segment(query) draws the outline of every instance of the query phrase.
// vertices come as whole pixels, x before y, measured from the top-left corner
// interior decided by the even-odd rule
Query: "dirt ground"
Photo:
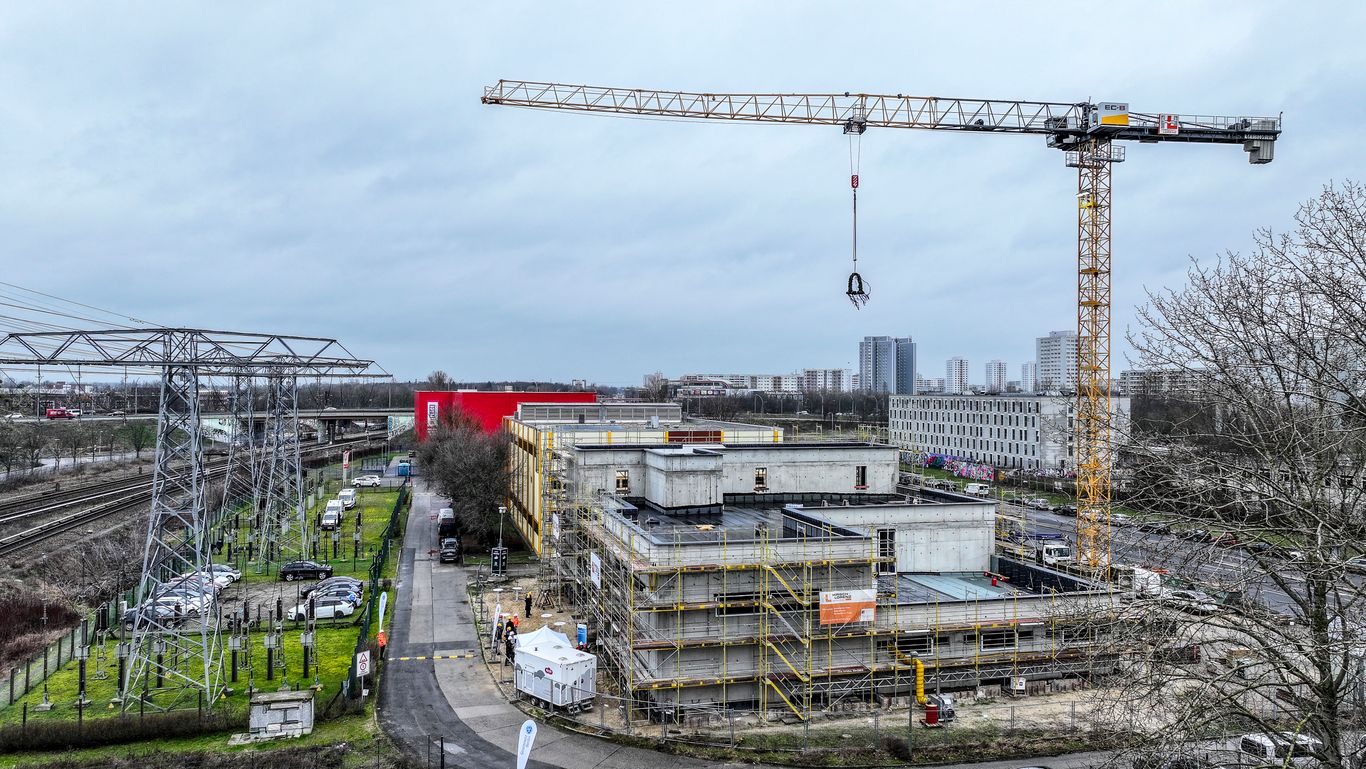
[[[953,693],[958,727],[971,728],[990,725],[1004,729],[1053,729],[1088,725],[1099,692],[1081,687],[1079,682],[1057,683],[1055,688],[1069,690],[1013,698],[996,686]],[[487,586],[481,595],[486,622],[491,623],[497,607],[506,615],[516,616],[522,634],[547,625],[574,640],[576,624],[587,619],[555,601],[545,607],[534,597],[531,615],[526,617],[524,595],[536,587],[536,573],[513,573],[503,582]],[[908,721],[907,696],[872,704],[853,704],[823,713],[810,724],[811,729],[835,729],[873,726],[874,716],[889,727]],[[614,685],[605,674],[599,674],[599,696],[593,708],[574,717],[583,724],[621,731],[625,729],[624,710],[620,700],[608,694]],[[668,729],[694,733],[728,733],[730,717],[718,708],[711,716],[692,719],[683,724],[670,724]],[[775,731],[804,728],[777,722],[765,725],[755,714],[736,711],[734,718],[736,729]],[[513,696],[511,668],[501,665],[501,649],[490,655],[490,673],[501,682],[506,696]],[[632,728],[659,729],[659,724],[635,723]],[[489,650],[489,639],[486,634],[480,638],[485,651]],[[917,706],[915,719],[921,718],[923,711]]]

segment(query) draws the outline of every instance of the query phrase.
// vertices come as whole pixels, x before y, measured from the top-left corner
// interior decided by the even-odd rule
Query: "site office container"
[[[519,643],[516,649],[514,679],[517,690],[552,706],[576,709],[592,701],[595,696],[597,659],[594,655],[560,644],[540,644],[534,643]]]

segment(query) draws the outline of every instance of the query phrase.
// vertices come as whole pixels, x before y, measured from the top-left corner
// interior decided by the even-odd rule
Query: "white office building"
[[[985,368],[985,377],[984,382],[987,393],[1001,393],[1006,391],[1007,366],[1005,362],[998,360],[991,360],[986,363]]]
[[[1066,472],[1074,470],[1073,427],[1074,401],[1069,397],[1025,395],[945,395],[891,396],[889,407],[889,431],[892,442],[906,449],[976,461],[1001,467]],[[1129,398],[1112,398],[1116,438],[1127,433]]]
[[[956,356],[947,360],[944,392],[951,394],[967,393],[969,389],[969,360]]]
[[[1027,393],[1034,393],[1038,391],[1038,371],[1037,362],[1030,361],[1022,364],[1020,386],[1022,392]]]
[[[1075,390],[1077,379],[1078,336],[1075,331],[1053,331],[1048,336],[1036,338],[1037,387],[1039,391]]]

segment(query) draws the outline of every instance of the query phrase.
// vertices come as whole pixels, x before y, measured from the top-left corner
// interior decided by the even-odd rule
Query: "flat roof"
[[[584,451],[601,450],[639,450],[688,448],[709,451],[719,451],[739,449],[764,449],[792,451],[837,448],[877,448],[897,450],[894,445],[862,441],[820,441],[818,442],[760,442],[693,443],[689,444],[652,442],[648,443],[625,443],[576,445],[575,449]],[[750,425],[747,427],[763,427]]]
[[[837,524],[804,510],[784,509],[788,498],[775,494],[771,503],[761,505],[725,504],[697,508],[665,510],[642,498],[629,497],[621,500],[613,512],[639,529],[648,539],[657,544],[715,544],[725,539],[728,543],[762,539],[761,529],[767,529],[768,534],[782,539],[848,537],[867,538],[867,534],[861,530]]]
[[[1022,590],[1004,581],[1000,581],[993,587],[990,578],[979,572],[963,573],[901,573],[897,575],[898,603],[931,603],[942,601],[991,600],[1029,591]]]

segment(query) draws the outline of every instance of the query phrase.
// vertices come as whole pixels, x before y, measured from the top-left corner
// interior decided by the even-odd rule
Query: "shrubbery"
[[[196,710],[141,716],[129,714],[122,717],[102,717],[85,719],[83,723],[73,720],[54,720],[32,721],[26,725],[0,728],[0,753],[62,750],[120,744],[142,740],[163,739],[239,729],[245,731],[247,724],[245,713],[219,713],[202,715]]]

